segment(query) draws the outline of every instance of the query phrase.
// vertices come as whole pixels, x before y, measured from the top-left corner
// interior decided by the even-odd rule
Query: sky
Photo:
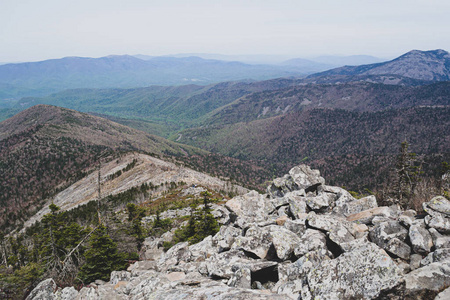
[[[34,61],[71,56],[96,57],[127,54],[164,55],[182,53],[218,53],[228,55],[279,55],[305,58],[326,55],[371,55],[384,58],[397,56],[413,49],[425,50],[438,49],[450,50],[450,1],[446,0],[243,0],[145,0],[0,0],[0,62]]]

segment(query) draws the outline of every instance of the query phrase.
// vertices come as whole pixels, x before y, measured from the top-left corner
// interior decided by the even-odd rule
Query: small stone
[[[287,215],[283,215],[285,216],[282,216],[276,219],[276,221],[277,225],[282,226],[283,226],[288,219],[289,219]]]

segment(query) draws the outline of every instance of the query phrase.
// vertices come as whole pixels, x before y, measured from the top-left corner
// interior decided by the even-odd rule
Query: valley
[[[335,293],[337,298],[374,299],[399,295],[420,296],[428,290],[434,297],[449,286],[444,283],[434,289],[424,283],[418,287],[404,286],[401,282],[412,282],[430,269],[445,267],[449,248],[448,179],[450,156],[450,106],[449,55],[445,50],[422,51],[414,50],[390,61],[358,66],[345,66],[314,74],[301,70],[302,63],[315,68],[325,68],[306,61],[294,60],[284,66],[248,64],[191,57],[158,57],[109,56],[97,59],[73,57],[34,63],[0,65],[0,257],[0,297],[9,298],[58,297],[65,292],[69,299],[101,298],[138,299],[149,297],[202,297],[208,293],[241,299],[307,299]],[[358,268],[368,270],[374,280],[362,275]],[[316,273],[303,265],[307,260],[314,265]],[[335,285],[348,286],[348,292],[339,292]],[[346,278],[346,271],[358,280],[355,284]],[[382,239],[391,228],[398,233]]]

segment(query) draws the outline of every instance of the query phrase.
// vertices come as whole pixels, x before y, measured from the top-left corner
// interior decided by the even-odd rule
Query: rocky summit
[[[113,271],[109,282],[96,281],[78,291],[72,287],[58,288],[52,279],[43,280],[29,295],[27,299],[448,299],[450,292],[450,202],[443,197],[436,197],[423,204],[424,214],[418,214],[412,210],[403,211],[396,206],[379,207],[374,196],[357,199],[344,189],[326,185],[319,172],[302,164],[290,170],[289,174],[274,180],[267,189],[267,194],[260,194],[254,191],[233,198],[214,210],[222,215],[219,221],[222,226],[216,236],[209,236],[199,243],[190,245],[186,242],[177,244],[164,253],[162,243],[171,241],[174,232],[168,232],[158,239],[150,237],[145,240],[142,259],[131,265],[127,271]]]

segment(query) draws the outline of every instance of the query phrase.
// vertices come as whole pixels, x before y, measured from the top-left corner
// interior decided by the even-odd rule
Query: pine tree
[[[105,227],[101,225],[91,237],[88,249],[85,253],[85,263],[81,268],[79,275],[79,278],[85,283],[89,283],[99,279],[109,281],[110,273],[115,270],[121,270],[126,269],[127,263],[123,254],[119,253],[116,244],[109,236]]]

